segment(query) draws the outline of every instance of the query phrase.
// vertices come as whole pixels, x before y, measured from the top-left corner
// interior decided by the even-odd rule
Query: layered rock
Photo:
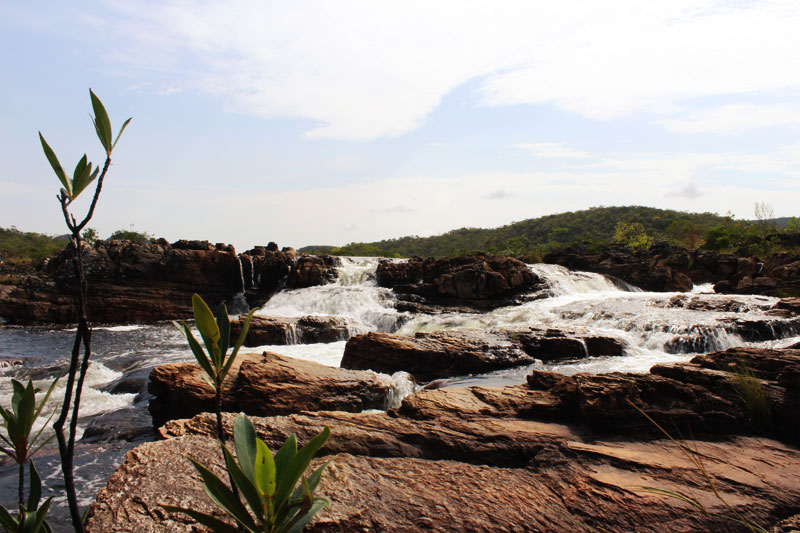
[[[334,410],[357,412],[367,409],[386,409],[388,395],[392,387],[391,381],[372,372],[363,372],[330,367],[316,363],[265,352],[261,354],[240,354],[232,367],[224,385],[222,397],[222,410],[233,412],[243,411],[251,415],[265,416],[303,411]],[[205,381],[203,373],[198,364],[186,362],[162,365],[153,369],[150,375],[149,390],[155,397],[151,399],[149,409],[155,425],[159,426],[170,419],[191,417],[198,413],[214,411],[214,395],[212,387]]]
[[[534,359],[523,352],[507,335],[464,331],[452,332],[419,333],[414,337],[374,332],[355,336],[347,342],[341,364],[342,368],[373,370],[390,374],[399,371],[406,371],[422,381],[429,381],[437,378],[480,373],[533,363]]]
[[[523,292],[530,291],[540,284],[539,278],[521,261],[509,257],[478,254],[453,258],[412,258],[405,262],[381,261],[376,272],[377,283],[383,287],[392,288],[402,302],[407,302],[406,308],[399,304],[398,309],[408,308],[418,311],[435,311],[437,306],[452,307],[466,307],[474,309],[488,309],[513,303],[516,296]]]
[[[704,250],[691,250],[659,242],[646,251],[635,251],[629,248],[613,245],[598,251],[589,250],[579,245],[545,255],[544,261],[564,266],[571,269],[588,271],[613,276],[643,289],[651,291],[690,291],[692,284],[715,283],[715,292],[730,294],[760,294],[779,297],[800,296],[800,256],[784,252],[772,255],[764,261],[755,258],[743,257]]]
[[[796,447],[770,438],[740,435],[760,430],[750,425],[746,405],[725,389],[731,377],[717,369],[743,359],[768,389],[781,388],[785,397],[797,392],[797,351],[729,350],[649,375],[567,376],[534,372],[527,385],[425,390],[406,398],[399,409],[384,413],[315,412],[253,419],[258,434],[274,450],[293,432],[304,443],[327,424],[333,432],[321,455],[337,454],[318,490],[332,499],[332,509],[317,516],[308,531],[526,530],[537,531],[738,531],[739,526],[720,516],[730,511],[715,495],[715,491],[745,519],[766,526],[795,515],[800,495],[800,453]],[[91,508],[88,531],[191,531],[194,524],[187,516],[164,514],[159,503],[188,507],[203,512],[215,512],[189,462],[180,458],[189,454],[222,474],[213,414],[201,414],[190,420],[170,421],[159,431],[167,440],[143,445],[131,452]],[[682,431],[690,421],[696,437],[715,436],[710,440],[696,440],[689,445],[713,481],[713,489],[679,444],[664,437],[627,400],[661,423],[672,419]],[[640,491],[641,486],[691,495],[711,511],[707,515],[678,500]],[[778,421],[797,429],[797,417]],[[223,416],[228,435],[234,415]]]
[[[254,316],[251,320],[250,326],[243,345],[249,347],[268,345],[327,343],[350,339],[350,321],[344,317],[326,316],[278,317]],[[231,344],[233,345],[240,334],[245,314],[236,319],[231,321]]]
[[[89,290],[89,321],[109,323],[142,322],[192,317],[191,295],[198,292],[212,308],[225,301],[230,311],[239,312],[247,305],[240,295],[245,294],[251,305],[260,305],[282,287],[302,287],[327,282],[335,277],[334,260],[301,255],[298,259],[292,250],[263,252],[260,256],[238,256],[233,246],[222,244],[214,245],[206,241],[178,241],[171,245],[161,238],[157,243],[142,244],[125,241],[98,241],[93,247],[85,246],[85,268]],[[74,303],[75,285],[72,247],[68,248],[47,263],[45,272],[25,278],[16,286],[4,289],[0,304],[0,316],[13,323],[61,323],[74,322]]]
[[[376,332],[355,336],[347,342],[341,364],[342,368],[369,369],[386,373],[405,371],[413,375],[420,381],[428,381],[441,378],[493,371],[517,366],[533,364],[535,360],[550,361],[584,358],[590,356],[611,356],[622,355],[624,347],[620,340],[579,330],[560,330],[533,327],[514,331],[498,329],[487,332],[475,330],[443,331],[431,333],[417,333],[414,337]]]

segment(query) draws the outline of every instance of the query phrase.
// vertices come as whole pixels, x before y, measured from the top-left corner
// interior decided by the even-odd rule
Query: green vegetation
[[[735,366],[731,380],[733,387],[742,400],[748,413],[748,418],[751,424],[759,429],[767,431],[772,428],[772,411],[769,400],[761,380],[756,376],[754,372],[743,363],[740,363]]]
[[[32,437],[34,423],[39,417],[58,380],[54,380],[37,406],[35,395],[36,391],[31,380],[25,386],[17,380],[12,378],[13,393],[11,410],[0,406],[0,415],[3,419],[5,434],[0,433],[0,451],[7,455],[17,464],[19,469],[18,482],[18,501],[20,510],[17,518],[12,517],[8,510],[0,505],[0,525],[8,532],[24,531],[28,532],[51,531],[45,519],[52,497],[39,506],[41,495],[41,480],[31,459],[51,438],[42,438],[44,430],[55,412],[50,417]],[[27,504],[24,499],[24,477],[25,465],[29,462],[29,494]]]
[[[643,225],[639,223],[631,223],[619,222],[615,228],[615,234],[614,239],[615,243],[630,247],[636,250],[648,250],[653,243],[653,239],[647,234]]]
[[[327,426],[298,452],[296,436],[292,434],[274,456],[263,440],[257,438],[253,424],[242,412],[237,416],[234,426],[234,442],[237,459],[220,440],[225,460],[226,468],[238,491],[234,492],[206,467],[193,459],[189,458],[202,477],[207,493],[214,502],[237,522],[240,528],[236,528],[212,516],[191,509],[162,505],[167,511],[184,513],[219,533],[233,533],[239,531],[274,533],[299,532],[321,509],[331,507],[328,498],[313,496],[313,491],[317,488],[324,470],[333,459],[328,460],[307,477],[303,477],[312,459],[330,436],[330,430]],[[242,504],[236,492],[241,492],[251,512]]]
[[[478,251],[511,255],[538,262],[546,253],[579,244],[595,250],[616,242],[646,249],[650,243],[663,241],[693,249],[700,247],[721,252],[734,252],[744,255],[764,255],[783,248],[800,247],[800,238],[795,245],[775,236],[800,235],[800,222],[788,220],[787,228],[780,228],[777,223],[784,219],[770,220],[760,219],[754,222],[734,220],[731,216],[721,216],[710,213],[690,213],[637,206],[621,207],[600,207],[530,219],[491,229],[463,228],[432,237],[410,236],[370,243],[353,243],[340,247],[318,246],[302,248],[303,252],[361,256],[407,257],[412,255],[441,257],[464,255]],[[619,227],[636,229],[635,235],[626,237],[616,234]],[[765,236],[765,227],[770,234]]]
[[[174,324],[185,336],[198,363],[205,373],[209,384],[214,388],[218,438],[222,441],[224,437],[221,418],[221,401],[222,387],[225,379],[236,358],[249,330],[251,320],[255,309],[251,310],[246,319],[239,336],[230,355],[227,354],[230,344],[230,322],[225,304],[220,305],[215,315],[202,298],[198,294],[194,294],[192,298],[193,311],[196,325],[206,347],[207,353],[194,336],[186,322]]]
[[[127,240],[136,243],[148,243],[152,241],[152,236],[145,232],[138,232],[131,229],[126,230],[118,230],[112,233],[110,237],[106,240],[111,241]]]
[[[66,237],[54,237],[32,232],[22,232],[12,227],[8,229],[0,228],[0,261],[12,263],[19,269],[31,269],[41,266],[44,260],[55,255],[62,250],[67,242]]]

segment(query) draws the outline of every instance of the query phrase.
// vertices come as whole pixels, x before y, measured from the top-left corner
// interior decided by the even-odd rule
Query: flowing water
[[[337,282],[324,286],[279,292],[255,314],[282,317],[313,315],[347,317],[351,335],[374,331],[408,334],[465,328],[518,330],[533,326],[584,331],[621,340],[624,356],[590,358],[553,364],[542,363],[480,375],[466,376],[439,381],[438,386],[522,384],[532,367],[565,373],[622,371],[645,372],[656,363],[689,360],[694,354],[740,346],[784,347],[799,340],[800,330],[794,322],[772,318],[764,312],[778,300],[769,297],[716,295],[709,286],[696,287],[690,294],[650,293],[617,284],[600,275],[573,271],[554,265],[530,265],[547,284],[538,297],[520,305],[481,313],[444,313],[433,315],[417,315],[396,311],[394,293],[375,284],[376,258],[343,258]],[[93,356],[81,406],[80,432],[85,435],[76,448],[76,477],[82,505],[88,505],[127,452],[137,444],[154,438],[148,411],[147,377],[151,368],[164,363],[194,360],[182,335],[169,322],[145,325],[112,325],[93,329]],[[23,366],[0,368],[0,404],[9,406],[12,393],[9,377],[25,380],[32,378],[38,387],[45,389],[54,378],[65,375],[74,330],[0,326],[0,356],[23,359]],[[55,495],[56,506],[51,512],[56,530],[68,530],[56,448],[49,445],[35,462],[46,483],[45,495]],[[339,366],[346,342],[325,344],[266,346],[249,349],[253,351],[267,350],[332,366]],[[15,508],[16,468],[8,462],[0,464],[0,503]],[[774,338],[761,341],[743,338],[742,320],[773,321]],[[402,397],[418,388],[404,372],[385,377],[394,384],[386,406],[398,405]],[[690,308],[681,307],[681,300],[691,302]],[[52,396],[59,397],[61,382]]]

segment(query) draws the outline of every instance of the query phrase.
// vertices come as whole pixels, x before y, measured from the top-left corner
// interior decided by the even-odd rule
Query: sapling
[[[70,233],[70,248],[73,252],[76,286],[76,307],[77,329],[71,355],[64,397],[60,413],[54,424],[65,484],[65,488],[72,525],[76,532],[84,531],[75,488],[73,457],[82,390],[91,354],[91,329],[88,323],[88,285],[84,266],[82,233],[93,216],[106,176],[111,164],[111,154],[131,118],[124,122],[117,135],[114,139],[110,120],[106,110],[99,98],[90,90],[91,103],[94,113],[92,120],[98,137],[106,155],[102,168],[88,161],[86,154],[79,160],[71,178],[66,174],[56,155],[40,132],[39,137],[45,155],[62,185],[58,197],[64,219]],[[91,183],[97,181],[92,201],[85,217],[79,222],[70,211],[71,204]],[[63,430],[72,408],[68,434]]]

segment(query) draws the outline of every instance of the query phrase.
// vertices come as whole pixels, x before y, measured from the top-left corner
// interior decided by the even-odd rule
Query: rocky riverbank
[[[723,499],[749,520],[769,526],[795,515],[800,507],[800,466],[798,402],[800,395],[800,350],[734,349],[696,357],[689,363],[656,366],[650,374],[564,375],[533,371],[525,385],[498,388],[482,387],[424,390],[407,397],[399,408],[383,413],[348,413],[340,411],[318,411],[254,418],[258,433],[274,450],[293,432],[304,443],[325,424],[332,428],[332,437],[321,453],[338,455],[319,489],[332,499],[333,508],[316,518],[309,531],[381,530],[385,531],[446,530],[570,531],[596,529],[614,531],[738,531],[737,526],[719,516],[726,508],[677,444],[665,438],[633,405],[656,421],[696,438],[689,446],[699,454]],[[183,505],[205,512],[214,511],[187,460],[176,459],[188,455],[219,468],[213,415],[200,414],[190,419],[169,421],[158,431],[165,440],[142,445],[131,452],[92,506],[88,531],[193,531],[192,521],[184,516],[168,516],[157,504]],[[738,365],[746,366],[768,400],[767,423],[756,419],[731,370]],[[690,494],[713,512],[709,516],[678,500],[641,491],[644,486]],[[278,385],[274,394],[287,393],[294,385]],[[223,417],[228,431],[234,415]]]

